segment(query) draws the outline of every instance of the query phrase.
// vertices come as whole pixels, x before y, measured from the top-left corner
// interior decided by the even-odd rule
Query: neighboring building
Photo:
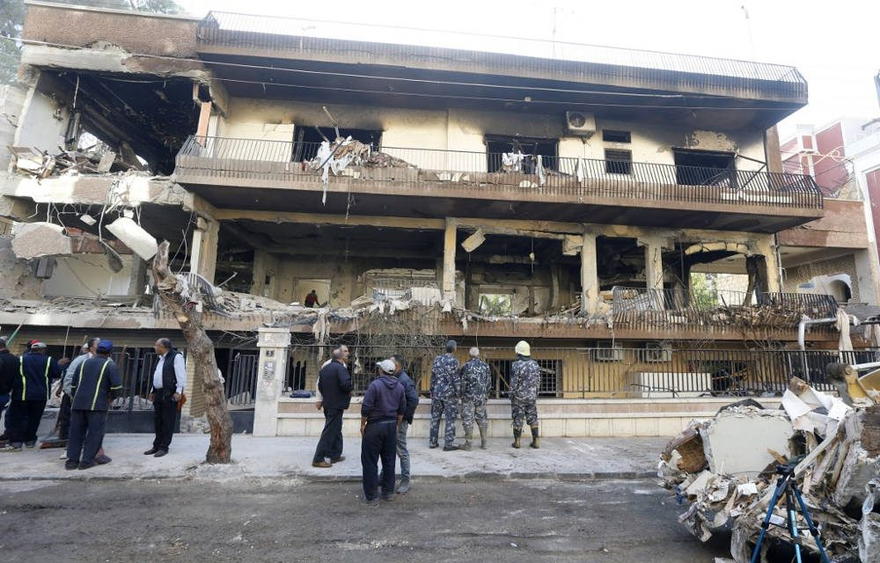
[[[812,175],[825,196],[825,218],[779,233],[778,240],[784,273],[784,291],[831,294],[839,301],[880,305],[880,278],[877,253],[877,214],[867,195],[880,176],[880,133],[876,123],[863,118],[840,118],[822,127],[806,125],[798,126],[796,135],[781,145],[783,165],[787,172]]]
[[[90,334],[110,336],[123,350],[130,407],[139,403],[153,357],[148,347],[157,335],[178,334],[177,323],[145,291],[150,275],[140,247],[154,239],[171,242],[173,269],[192,273],[193,301],[214,340],[232,405],[257,406],[259,433],[310,433],[321,424],[311,403],[280,397],[283,388],[311,388],[326,346],[344,341],[353,347],[359,388],[377,359],[399,350],[413,359],[412,370],[426,390],[430,359],[447,336],[482,346],[493,367],[494,395],[503,398],[515,341],[528,338],[543,369],[542,396],[578,400],[559,402],[544,421],[546,435],[666,434],[693,416],[718,409],[713,395],[780,392],[792,374],[814,380],[837,354],[795,352],[800,318],[834,316],[838,304],[828,296],[784,291],[776,234],[826,220],[825,194],[809,174],[783,172],[774,124],[807,103],[807,85],[794,67],[597,47],[567,48],[568,59],[553,58],[550,42],[517,42],[515,54],[485,38],[479,52],[433,45],[431,34],[352,27],[312,31],[295,20],[215,13],[201,20],[28,2],[21,72],[29,87],[14,136],[16,160],[3,182],[0,215],[17,222],[15,236],[0,240],[0,261],[8,273],[0,287],[0,322],[68,348]],[[836,347],[837,334],[821,328],[809,332],[809,346],[818,350]],[[505,407],[499,401],[491,411],[499,434],[506,434]],[[195,385],[185,412],[200,415],[204,398]],[[831,237],[848,237],[849,224],[827,224]],[[714,273],[739,275],[737,283],[717,283]]]

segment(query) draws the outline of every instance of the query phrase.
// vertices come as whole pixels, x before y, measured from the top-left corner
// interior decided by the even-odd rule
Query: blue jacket
[[[341,362],[333,360],[319,371],[319,377],[318,388],[322,396],[322,402],[324,410],[344,410],[349,408],[351,399],[352,381],[349,371]]]
[[[19,358],[19,376],[13,379],[12,400],[45,401],[49,398],[51,380],[52,381],[60,377],[60,369],[54,358],[44,354],[32,352],[28,352]]]
[[[410,424],[412,424],[414,415],[419,403],[419,396],[415,384],[406,371],[401,371],[398,375],[398,380],[403,384],[404,388],[406,404],[403,416],[404,420]]]
[[[74,373],[71,386],[73,393],[71,408],[75,410],[98,411],[105,411],[109,410],[111,399],[122,392],[122,382],[115,362],[108,357],[95,356],[81,363],[78,370]]]
[[[395,376],[383,375],[372,381],[364,396],[361,412],[362,417],[367,418],[369,423],[395,419],[399,416],[403,416],[406,408],[406,402],[404,386]]]

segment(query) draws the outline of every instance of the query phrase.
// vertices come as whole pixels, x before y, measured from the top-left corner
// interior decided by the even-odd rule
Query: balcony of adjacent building
[[[459,216],[482,216],[490,218],[513,218],[771,232],[798,225],[822,216],[823,197],[810,176],[735,169],[732,156],[720,154],[698,161],[692,155],[698,151],[682,151],[682,164],[663,164],[632,161],[631,151],[606,151],[604,159],[561,157],[533,152],[477,152],[382,146],[380,150],[359,141],[321,143],[192,136],[186,141],[176,160],[175,179],[218,207],[335,213],[350,213],[355,207],[358,214],[434,217]]]

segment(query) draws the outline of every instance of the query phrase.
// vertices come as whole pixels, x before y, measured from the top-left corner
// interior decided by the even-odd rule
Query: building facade
[[[203,323],[214,339],[232,406],[272,405],[254,425],[264,433],[309,434],[320,426],[311,402],[286,398],[290,390],[313,388],[317,367],[333,344],[346,343],[354,350],[356,382],[362,389],[376,360],[401,351],[426,390],[430,359],[447,337],[481,346],[493,367],[493,397],[503,400],[514,342],[528,339],[543,369],[541,392],[548,402],[545,435],[664,434],[733,394],[774,394],[792,374],[818,378],[838,335],[822,326],[808,332],[809,355],[797,349],[799,320],[834,316],[839,304],[830,295],[787,289],[779,236],[821,223],[834,237],[846,237],[851,224],[827,220],[829,195],[806,170],[784,171],[774,124],[806,103],[806,82],[792,67],[683,55],[570,45],[557,57],[550,43],[530,42],[530,56],[483,40],[479,50],[445,47],[430,34],[372,28],[308,29],[296,21],[214,12],[202,20],[29,2],[25,26],[20,110],[0,210],[13,233],[0,240],[0,259],[9,273],[0,287],[0,322],[67,348],[98,332],[124,344],[130,409],[141,403],[144,377],[154,359],[147,346],[158,335],[179,334],[176,321],[152,301],[149,247],[161,240],[171,242],[171,266],[189,280]],[[492,404],[499,434],[508,423],[502,403]],[[197,385],[186,409],[195,417],[202,411]],[[739,284],[719,283],[720,275],[739,276]]]

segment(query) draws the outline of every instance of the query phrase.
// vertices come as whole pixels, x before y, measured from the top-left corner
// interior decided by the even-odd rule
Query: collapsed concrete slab
[[[733,409],[728,409],[718,414],[712,422],[700,431],[709,468],[714,473],[752,478],[776,461],[774,453],[786,455],[790,452],[789,442],[794,432],[791,422],[784,412],[748,407],[740,407]]]
[[[155,238],[133,220],[127,217],[122,217],[107,226],[108,230],[136,254],[144,260],[150,260],[158,252],[158,244]]]
[[[72,240],[64,234],[64,230],[61,226],[45,222],[37,222],[33,223],[14,223],[13,230],[12,250],[19,259],[31,259],[49,256],[63,256],[73,254]]]

